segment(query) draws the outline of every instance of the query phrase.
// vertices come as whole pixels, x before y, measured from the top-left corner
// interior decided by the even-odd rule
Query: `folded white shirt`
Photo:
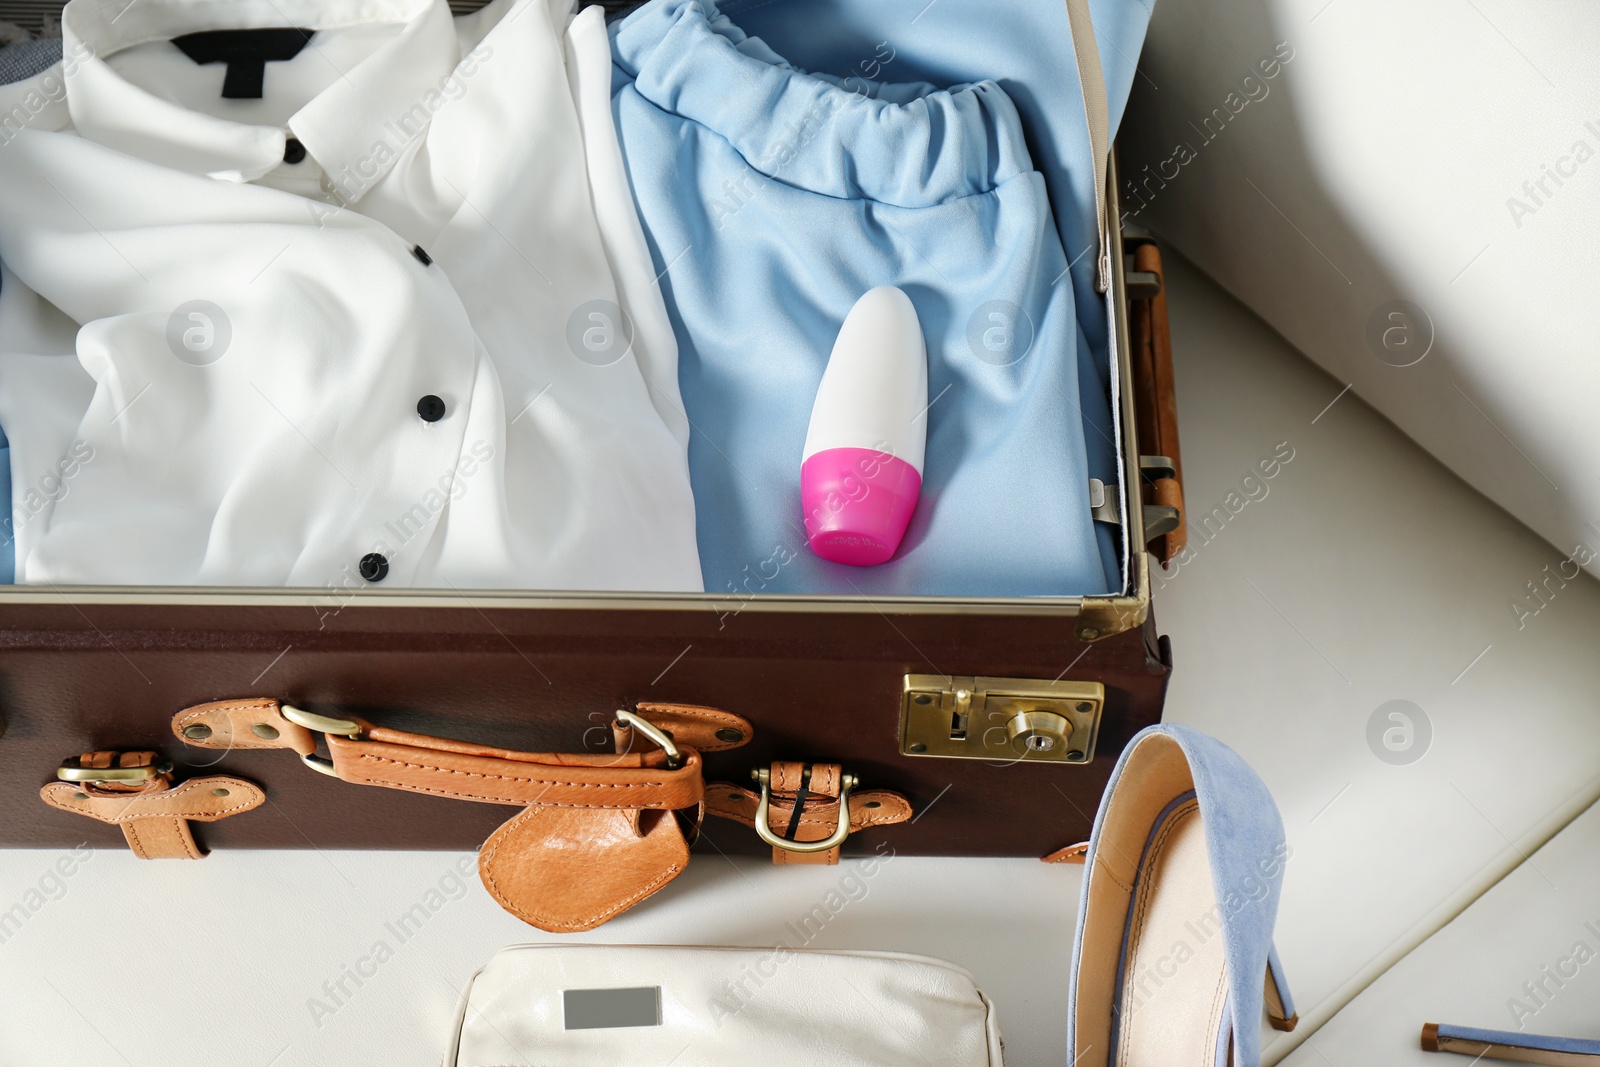
[[[477,14],[453,21],[445,0],[72,0],[63,14],[63,65],[4,92],[12,117],[0,131],[0,422],[11,439],[18,582],[355,587],[377,578],[386,586],[693,591],[701,587],[674,342],[620,167],[609,112],[581,123],[577,96],[609,89],[609,51],[598,9],[568,21],[564,0],[498,0]],[[295,57],[265,63],[261,99],[223,99],[224,63],[197,64],[171,38],[201,31],[286,27],[314,31]]]

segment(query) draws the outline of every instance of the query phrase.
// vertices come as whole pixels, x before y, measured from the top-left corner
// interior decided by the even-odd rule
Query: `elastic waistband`
[[[904,207],[921,207],[988,192],[1032,168],[1014,103],[995,82],[983,81],[946,90],[921,82],[885,83],[855,76],[805,72],[788,63],[760,39],[746,35],[709,0],[653,0],[610,28],[618,75],[631,79],[638,94],[655,106],[720,134],[757,171],[787,184],[841,199],[867,199]],[[885,44],[882,54],[862,57],[862,64],[877,73],[893,70],[893,54]]]

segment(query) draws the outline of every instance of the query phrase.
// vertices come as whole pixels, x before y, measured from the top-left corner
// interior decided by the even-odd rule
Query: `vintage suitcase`
[[[726,709],[754,726],[742,747],[704,753],[706,780],[749,783],[752,770],[793,759],[839,765],[867,790],[890,790],[910,800],[911,819],[851,836],[846,854],[889,842],[903,854],[1044,856],[1088,835],[1096,804],[1120,749],[1135,732],[1159,719],[1172,658],[1150,615],[1149,541],[1163,539],[1180,525],[1171,385],[1157,255],[1143,236],[1130,239],[1141,269],[1124,260],[1123,242],[1109,241],[1114,410],[1123,461],[1119,482],[1095,491],[1095,517],[1120,529],[1124,587],[1113,596],[990,599],[846,598],[765,595],[755,574],[746,595],[659,595],[348,590],[3,587],[0,602],[0,844],[12,847],[122,846],[118,827],[73,814],[71,787],[47,806],[40,789],[58,775],[93,782],[96,759],[75,767],[79,753],[155,752],[130,763],[171,761],[173,781],[245,780],[253,809],[196,829],[207,848],[477,849],[508,816],[507,807],[393,789],[360,788],[316,772],[287,753],[191,743],[173,716],[191,705],[230,698],[264,698],[332,717],[356,716],[388,728],[523,751],[594,754],[611,751],[617,710],[670,702]],[[744,825],[707,819],[698,850],[763,855],[769,847]],[[0,1],[0,18],[25,22],[58,5]],[[1112,174],[1105,217],[1119,219]],[[1164,453],[1141,456],[1139,441],[1161,442]]]

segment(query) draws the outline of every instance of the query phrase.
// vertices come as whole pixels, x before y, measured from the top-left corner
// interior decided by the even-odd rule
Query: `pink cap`
[[[823,450],[803,460],[801,475],[801,492],[807,538],[811,549],[822,558],[856,567],[881,564],[894,556],[919,498],[921,476],[912,465],[888,453],[867,448],[843,447]]]

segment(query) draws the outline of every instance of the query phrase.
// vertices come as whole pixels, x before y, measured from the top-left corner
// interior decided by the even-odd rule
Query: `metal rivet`
[[[275,740],[281,735],[278,729],[266,723],[253,724],[251,728],[252,733],[261,738],[267,740]]]
[[[1084,757],[1084,753],[1079,750],[1070,750],[1067,754],[1067,759],[1070,761],[1081,761]]]
[[[918,742],[910,745],[908,750],[914,753],[922,753],[927,751],[927,747],[925,743]]]
[[[88,795],[83,792],[74,792],[72,796],[76,799],[88,799]]]
[[[931,695],[926,694],[919,694],[914,698],[914,702],[920,705],[929,705],[932,701]]]
[[[211,794],[218,797],[225,797],[230,795],[230,790],[226,788],[219,788],[212,789]]]
[[[1101,635],[1099,630],[1093,627],[1082,629],[1080,636],[1086,640],[1095,640]]]
[[[182,731],[183,736],[190,740],[203,740],[212,736],[213,731],[211,727],[203,723],[196,723],[185,727]]]
[[[718,740],[726,743],[733,744],[743,741],[744,737],[743,733],[739,730],[731,728],[723,728],[716,731],[715,735]]]
[[[1090,702],[1085,701],[1077,703],[1076,710],[1081,713],[1089,713],[1093,711],[1094,705]]]
[[[863,808],[874,809],[881,807],[881,802],[877,801],[868,801],[863,804]]]
[[[744,798],[742,794],[736,793],[729,794],[727,799],[734,802],[741,802]]]

